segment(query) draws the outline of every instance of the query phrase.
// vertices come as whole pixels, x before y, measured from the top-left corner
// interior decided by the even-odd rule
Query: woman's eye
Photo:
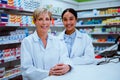
[[[67,19],[63,19],[63,21],[67,21]]]
[[[70,20],[73,20],[73,18],[70,18]]]
[[[47,18],[45,19],[48,21],[51,19]]]
[[[37,20],[41,21],[44,19],[41,18]]]

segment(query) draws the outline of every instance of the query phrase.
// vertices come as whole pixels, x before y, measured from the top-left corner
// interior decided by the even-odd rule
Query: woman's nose
[[[43,24],[46,24],[46,20],[43,20]]]
[[[67,23],[68,24],[72,23],[68,20]]]

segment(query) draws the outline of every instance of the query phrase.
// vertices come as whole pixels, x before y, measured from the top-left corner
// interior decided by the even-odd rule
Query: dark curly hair
[[[63,20],[63,17],[66,12],[69,12],[72,13],[75,17],[77,21],[78,16],[77,18],[77,12],[72,8],[68,8],[64,10],[61,16]]]

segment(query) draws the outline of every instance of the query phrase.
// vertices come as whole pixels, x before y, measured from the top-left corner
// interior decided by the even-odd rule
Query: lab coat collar
[[[76,34],[76,38],[82,38],[82,36],[80,32],[76,29],[75,30]],[[64,35],[66,30],[64,30],[59,36],[60,40],[64,40]]]
[[[80,45],[81,44],[80,40],[82,40],[83,36],[81,32],[80,32],[76,29],[75,28],[76,34],[76,36],[73,44],[74,48],[73,46],[71,52],[70,57],[72,58],[74,56],[74,52],[78,50],[78,48],[81,48],[76,46],[78,46],[78,41]],[[65,30],[59,35],[59,39],[64,42],[64,38]],[[81,45],[81,47],[82,47],[82,46]]]
[[[74,32],[70,35],[64,34],[64,38],[69,38],[74,39],[76,35],[76,32]]]
[[[36,30],[33,34],[34,36],[33,37],[34,41],[39,42],[39,38],[40,39],[37,33],[37,32]],[[52,38],[53,36],[52,35],[48,34],[48,39],[50,40],[54,39]]]

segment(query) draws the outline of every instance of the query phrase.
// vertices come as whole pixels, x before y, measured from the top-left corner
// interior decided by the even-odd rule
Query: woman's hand
[[[50,69],[49,75],[54,75],[58,76],[66,74],[69,70],[70,71],[71,68],[70,65],[64,64],[57,64],[57,65]]]

